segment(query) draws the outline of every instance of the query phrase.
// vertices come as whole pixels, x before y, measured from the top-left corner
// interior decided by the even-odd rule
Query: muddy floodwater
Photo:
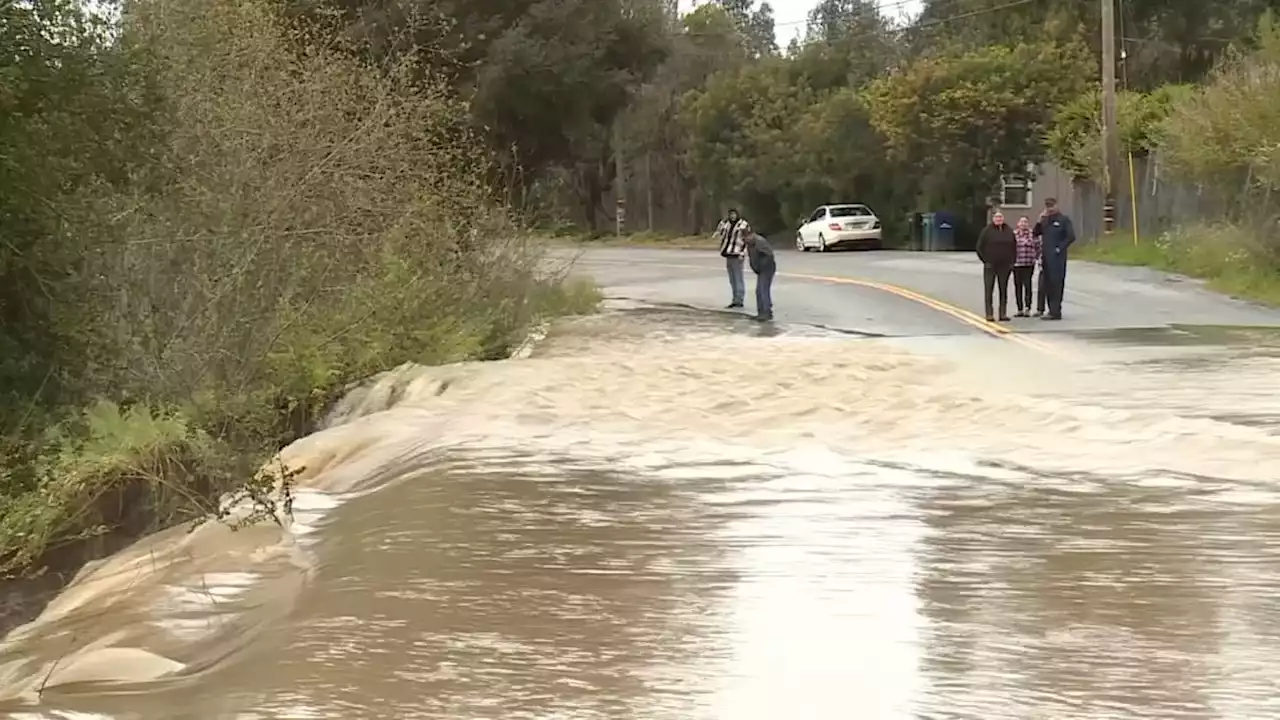
[[[37,620],[0,644],[0,716],[23,718],[212,719],[587,719],[720,720],[1231,718],[1280,718],[1280,344],[1265,334],[1189,329],[1066,339],[1072,352],[1050,357],[994,338],[866,339],[686,312],[617,310],[556,328],[528,359],[444,368],[404,368],[347,399],[325,429],[285,450],[284,462],[302,467],[292,524],[232,532],[219,525],[165,532],[89,569]]]

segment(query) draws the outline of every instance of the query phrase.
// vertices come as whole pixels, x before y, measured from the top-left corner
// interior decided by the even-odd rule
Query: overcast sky
[[[770,0],[776,20],[776,33],[779,47],[786,48],[792,38],[803,33],[809,11],[817,4],[818,0]],[[878,0],[885,13],[895,17],[903,13],[913,15],[919,12],[922,0]],[[709,0],[680,0],[682,10],[686,11]]]

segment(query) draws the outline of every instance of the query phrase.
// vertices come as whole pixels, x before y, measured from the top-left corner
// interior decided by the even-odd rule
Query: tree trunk
[[[583,181],[583,190],[581,198],[585,224],[590,233],[594,234],[599,230],[598,214],[597,210],[602,192],[599,167],[585,170]]]

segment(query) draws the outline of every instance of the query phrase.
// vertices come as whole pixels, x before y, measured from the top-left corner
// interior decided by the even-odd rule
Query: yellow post
[[[1134,246],[1138,246],[1139,242],[1138,201],[1138,197],[1136,191],[1136,183],[1133,153],[1129,151],[1128,158],[1129,181],[1131,196],[1131,220]]]

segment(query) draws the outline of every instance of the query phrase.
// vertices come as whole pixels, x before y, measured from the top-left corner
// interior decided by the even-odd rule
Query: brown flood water
[[[484,365],[402,370],[340,407],[329,428],[286,450],[285,461],[305,465],[292,527],[231,532],[217,525],[162,534],[89,570],[36,622],[0,646],[0,718],[212,719],[503,718],[741,720],[882,718],[1069,719],[1280,718],[1280,506],[1279,353],[1200,348],[1139,353],[1117,346],[1110,358],[1079,368],[994,341],[894,342],[782,331],[773,336],[697,315],[628,312],[584,320],[553,334],[532,358]]]

